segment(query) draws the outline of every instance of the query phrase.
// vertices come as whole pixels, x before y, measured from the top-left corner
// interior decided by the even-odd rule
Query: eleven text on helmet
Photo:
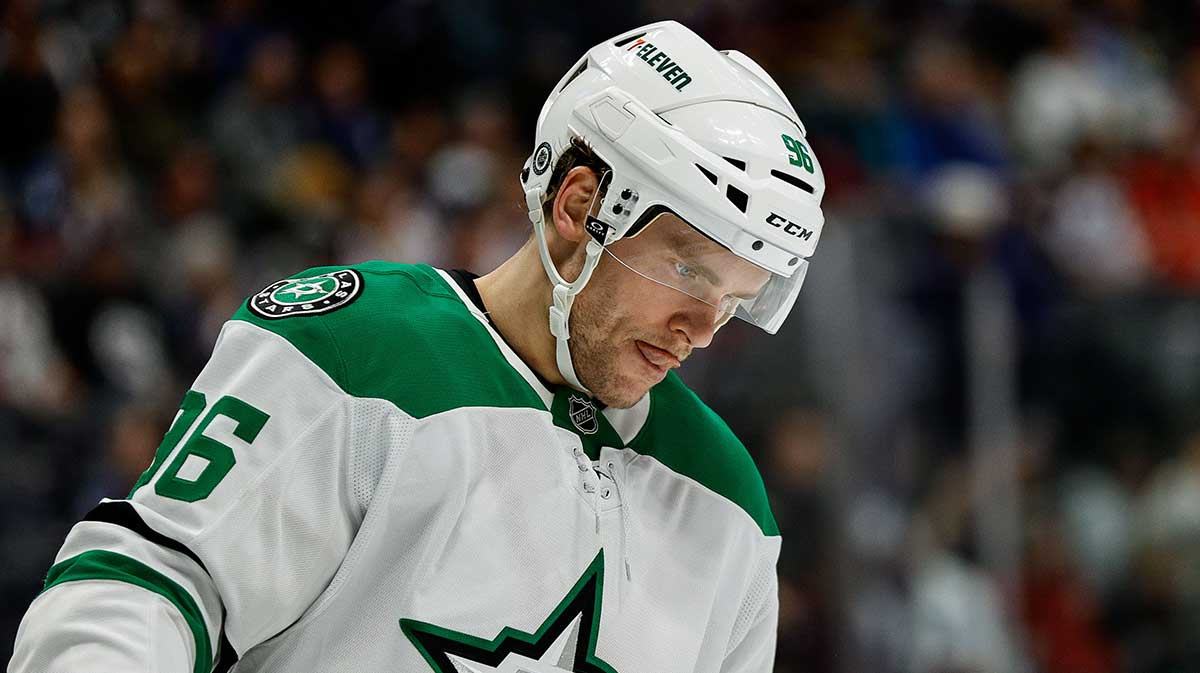
[[[664,52],[654,45],[642,39],[637,39],[626,51],[631,51],[637,48],[636,55],[658,72],[680,92],[692,81],[690,75]]]

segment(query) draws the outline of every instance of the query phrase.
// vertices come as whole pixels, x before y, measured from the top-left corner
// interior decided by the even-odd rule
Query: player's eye
[[[678,261],[675,264],[675,273],[682,278],[690,279],[696,277],[696,272],[689,266],[682,262]]]

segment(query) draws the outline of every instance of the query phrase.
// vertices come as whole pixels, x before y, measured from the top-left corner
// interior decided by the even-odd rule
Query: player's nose
[[[719,327],[719,320],[721,313],[716,307],[692,298],[687,304],[686,308],[674,314],[667,326],[674,332],[679,332],[686,338],[692,349],[705,348],[711,343],[716,331]]]

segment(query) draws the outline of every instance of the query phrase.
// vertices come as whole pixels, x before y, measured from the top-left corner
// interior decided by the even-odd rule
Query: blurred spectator
[[[1064,475],[1062,481],[1059,508],[1061,514],[1063,539],[1053,542],[1070,546],[1064,553],[1078,568],[1081,578],[1096,595],[1103,599],[1111,596],[1125,576],[1131,564],[1135,526],[1132,495],[1123,483],[1107,471],[1092,467],[1075,470]]]
[[[1162,144],[1153,146],[1135,156],[1125,168],[1129,199],[1138,216],[1155,272],[1173,287],[1191,291],[1200,290],[1200,108],[1188,106],[1186,114],[1172,129],[1172,133]],[[1183,71],[1184,86],[1194,88],[1190,95],[1193,105],[1200,104],[1200,51],[1186,63]]]
[[[450,128],[445,110],[430,101],[417,101],[408,104],[396,117],[391,128],[390,143],[394,170],[410,173],[422,170],[441,146],[449,140]]]
[[[125,154],[135,166],[151,172],[161,166],[172,148],[183,140],[187,120],[181,110],[172,109],[167,97],[173,71],[173,59],[181,46],[181,26],[168,24],[167,17],[151,18],[143,15],[135,18],[113,46],[106,65],[113,95],[114,115]]]
[[[905,664],[912,658],[914,633],[907,561],[907,541],[912,513],[904,503],[881,491],[860,494],[850,504],[850,511],[845,514],[845,534],[850,556],[859,563],[857,574],[847,577],[850,569],[841,569],[845,588],[846,618],[857,651],[846,655],[854,658],[853,668],[876,670],[909,670]],[[818,595],[829,592],[827,585],[819,583],[824,589]]]
[[[1111,138],[1118,142],[1144,142],[1162,138],[1177,111],[1177,106],[1163,77],[1158,60],[1162,55],[1141,50],[1144,41],[1131,31],[1120,31],[1077,14],[1066,5],[1061,5],[1053,15],[1049,24],[1051,40],[1048,48],[1026,59],[1013,81],[1012,115],[1014,122],[1013,133],[1033,170],[1050,172],[1061,170],[1069,159],[1073,147],[1086,136]]]
[[[1189,611],[1200,610],[1200,430],[1193,430],[1185,439],[1182,453],[1178,458],[1165,462],[1152,477],[1139,504],[1139,541],[1144,547],[1166,553],[1170,563],[1171,583]]]
[[[17,269],[18,233],[12,214],[4,202],[0,200],[0,316],[5,317],[0,323],[0,408],[9,406],[37,418],[59,416],[67,411],[74,395],[70,365],[59,355],[49,319],[49,310],[44,297],[36,286],[20,276]]]
[[[399,176],[387,171],[374,171],[367,174],[358,187],[354,202],[354,218],[350,226],[338,236],[338,258],[355,262],[378,258],[401,261],[420,262],[441,266],[451,261],[447,233],[439,221],[437,211],[416,193],[416,189]]]
[[[1107,673],[1119,670],[1115,648],[1102,629],[1101,600],[1077,575],[1059,525],[1049,516],[1039,516],[1032,522],[1022,602],[1023,617],[1030,636],[1030,647],[1039,665],[1038,669],[1047,673]]]
[[[922,176],[950,162],[978,164],[995,169],[1003,167],[1005,150],[999,114],[990,101],[977,64],[965,46],[947,35],[934,33],[918,36],[914,41],[906,65],[908,84],[905,88],[909,99],[900,119],[901,129],[898,139],[905,167]]]
[[[493,194],[495,189],[496,157],[485,147],[463,142],[449,145],[434,155],[429,164],[429,184],[432,195],[440,207],[451,212],[458,212],[482,206]]]
[[[914,551],[912,575],[911,654],[910,669],[914,673],[1017,673],[1031,670],[1019,633],[1015,632],[1001,589],[983,570],[966,558],[962,552],[969,539],[969,528],[972,515],[967,481],[961,464],[951,462],[939,469],[929,494],[914,522]]]
[[[385,149],[383,142],[386,131],[382,117],[368,105],[367,78],[363,54],[351,44],[339,43],[325,48],[318,56],[314,69],[314,83],[317,95],[316,113],[318,134],[327,143],[337,149],[344,159],[361,168],[376,161]]]
[[[983,301],[1006,308],[1028,279],[1026,269],[1006,265],[1006,247],[1021,245],[1019,230],[1009,229],[1007,187],[998,172],[978,164],[956,162],[942,165],[924,181],[920,213],[924,219],[915,225],[927,228],[913,236],[920,244],[915,250],[903,302],[921,331],[918,356],[924,365],[911,393],[911,404],[934,438],[934,451],[961,451],[965,446],[969,409],[966,391],[968,383],[968,333],[972,296],[968,291],[969,282],[999,272],[1010,290],[1007,295],[992,291]]]
[[[24,187],[24,212],[35,244],[51,252],[65,254],[69,263],[78,264],[85,259],[105,240],[133,236],[139,217],[136,186],[114,144],[111,120],[103,95],[96,89],[85,86],[66,92],[59,115],[57,145],[52,151],[47,152],[27,177]]]
[[[111,424],[104,432],[100,452],[94,457],[79,491],[79,498],[75,504],[76,516],[81,517],[102,498],[127,493],[141,474],[150,464],[162,435],[165,416],[154,407],[136,403],[130,403],[123,406],[114,413]]]
[[[1147,279],[1150,269],[1148,244],[1134,212],[1102,146],[1097,142],[1082,142],[1076,150],[1073,170],[1052,198],[1051,215],[1043,237],[1047,250],[1058,266],[1081,290],[1098,294],[1122,292],[1135,288]]]
[[[171,343],[175,344],[174,358],[192,370],[198,369],[207,360],[221,328],[243,299],[237,283],[237,243],[229,223],[216,215],[200,214],[188,218],[172,231],[171,239],[164,245],[167,260],[161,272],[164,283],[159,289],[164,312],[170,317],[165,326]]]
[[[835,619],[833,593],[828,585],[834,545],[827,522],[831,513],[829,478],[832,447],[828,417],[816,410],[792,408],[781,414],[768,432],[763,466],[773,497],[772,507],[781,530],[787,531],[781,558],[785,578],[780,589],[780,632],[793,635],[780,641],[777,671],[786,671],[786,662],[804,662],[808,670],[828,670],[833,664],[836,633],[829,625]]]
[[[0,10],[0,88],[0,100],[7,103],[0,107],[0,169],[10,175],[0,174],[0,180],[16,178],[53,137],[56,115],[59,103],[59,90],[49,70],[42,49],[41,27],[37,20],[34,3],[17,1],[5,4]]]
[[[278,175],[277,164],[302,140],[304,132],[297,94],[298,60],[295,43],[285,34],[275,34],[263,39],[254,47],[242,79],[233,85],[214,109],[211,121],[213,138],[217,152],[227,170],[232,190],[240,199],[250,199],[252,207],[272,204]]]

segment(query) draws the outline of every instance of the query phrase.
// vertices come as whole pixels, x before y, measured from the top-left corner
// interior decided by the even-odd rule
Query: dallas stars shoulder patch
[[[533,634],[506,627],[491,641],[412,619],[400,619],[400,625],[404,633],[420,652],[434,673],[457,673],[464,670],[473,673],[618,673],[612,667],[595,655],[599,635],[602,606],[604,563],[602,549],[573,587]]]
[[[278,319],[297,316],[325,314],[347,306],[361,296],[364,288],[364,279],[358,271],[353,269],[345,269],[310,277],[283,279],[269,285],[249,299],[248,308],[253,314],[264,319]]]

